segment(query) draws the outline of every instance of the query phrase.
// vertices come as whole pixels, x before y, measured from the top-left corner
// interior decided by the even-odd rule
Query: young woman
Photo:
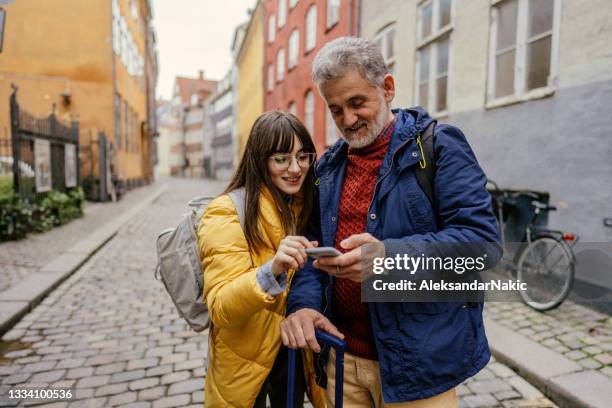
[[[209,204],[198,228],[201,257],[205,271],[204,278],[205,296],[212,322],[209,352],[209,366],[205,383],[205,405],[212,407],[266,407],[266,396],[270,399],[273,408],[286,406],[287,378],[287,350],[281,344],[280,324],[285,316],[287,289],[296,270],[302,268],[307,259],[305,249],[318,244],[303,237],[314,202],[314,164],[316,157],[315,148],[307,129],[294,115],[280,111],[263,113],[255,122],[251,130],[242,159],[235,175],[224,193]],[[237,189],[244,189],[245,201],[245,222],[243,231],[233,200],[226,194]],[[301,361],[297,359],[296,407],[303,405],[305,384]]]

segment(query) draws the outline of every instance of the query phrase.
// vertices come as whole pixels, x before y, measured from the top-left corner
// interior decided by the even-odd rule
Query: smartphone
[[[318,247],[314,248],[306,248],[307,255],[315,259],[326,257],[333,257],[338,256],[343,254],[340,251],[333,247]]]

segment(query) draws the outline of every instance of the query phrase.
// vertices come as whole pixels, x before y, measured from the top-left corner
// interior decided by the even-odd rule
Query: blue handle
[[[342,408],[343,396],[344,358],[344,354],[346,347],[346,343],[341,339],[323,331],[315,330],[315,336],[319,345],[325,345],[333,347],[336,351],[336,373],[335,396],[335,408]],[[296,350],[289,348],[288,351],[288,383],[287,408],[293,408],[295,389],[295,366]]]

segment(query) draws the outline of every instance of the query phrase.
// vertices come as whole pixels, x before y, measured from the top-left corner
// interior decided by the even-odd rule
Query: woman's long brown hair
[[[304,234],[312,211],[314,198],[314,165],[309,168],[301,189],[303,196],[303,206],[298,218],[294,220],[292,211],[285,194],[274,185],[268,170],[268,161],[270,156],[276,153],[292,153],[295,135],[301,143],[303,152],[316,153],[315,147],[308,131],[298,118],[290,113],[277,110],[264,113],[256,120],[250,132],[242,158],[235,173],[224,194],[244,186],[246,192],[245,203],[245,229],[244,233],[250,248],[256,250],[264,246],[264,241],[258,227],[260,190],[262,186],[267,187],[270,192],[279,211],[282,227],[286,234]]]

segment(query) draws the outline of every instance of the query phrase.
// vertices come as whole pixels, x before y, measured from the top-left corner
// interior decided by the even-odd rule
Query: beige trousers
[[[397,403],[385,403],[383,399],[379,367],[378,362],[359,357],[345,352],[344,365],[343,407],[352,408],[371,407],[380,408],[384,407],[395,408],[457,408],[456,392],[454,388],[442,393],[426,399]],[[335,389],[335,353],[332,348],[326,368],[328,380],[326,394],[327,407],[334,407]]]

